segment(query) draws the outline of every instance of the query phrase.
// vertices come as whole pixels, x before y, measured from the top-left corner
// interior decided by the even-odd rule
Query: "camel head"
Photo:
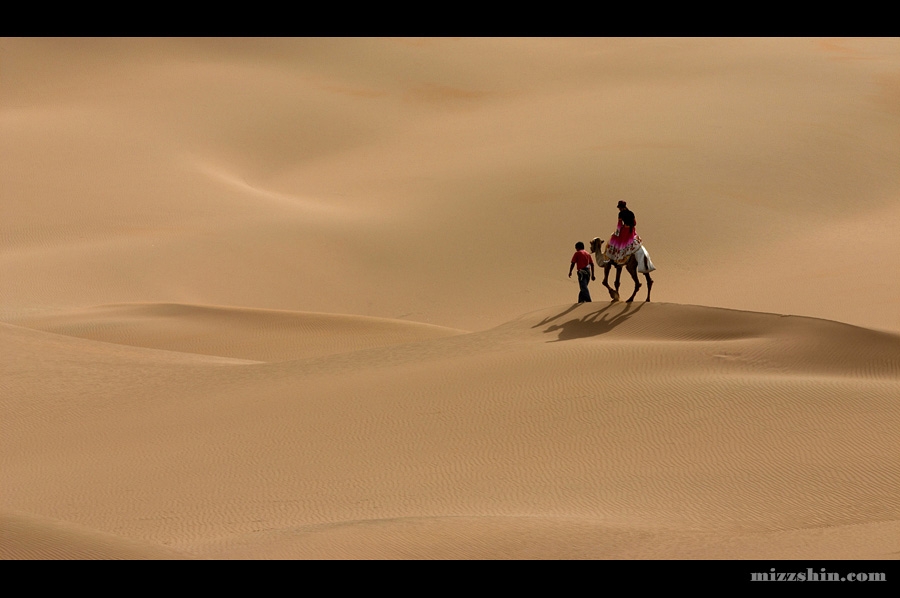
[[[590,251],[595,254],[599,253],[602,249],[603,240],[598,237],[591,240],[590,245]]]

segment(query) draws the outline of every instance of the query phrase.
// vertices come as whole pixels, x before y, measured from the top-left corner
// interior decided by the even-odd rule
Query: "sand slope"
[[[5,560],[176,560],[191,558],[161,546],[131,540],[66,523],[17,513],[0,513],[0,559]]]
[[[5,390],[3,436],[5,506],[177,549],[200,558],[733,558],[897,558],[893,531],[899,516],[896,424],[900,423],[900,336],[817,319],[666,303],[598,304],[546,308],[488,330],[271,363],[255,363],[99,342],[3,325],[3,349]],[[43,360],[38,367],[32,357],[38,346]]]
[[[451,335],[465,332],[437,326],[361,316],[305,313],[219,306],[167,304],[132,304],[105,306],[16,320],[19,325],[64,335],[135,346],[262,361],[287,360]]]

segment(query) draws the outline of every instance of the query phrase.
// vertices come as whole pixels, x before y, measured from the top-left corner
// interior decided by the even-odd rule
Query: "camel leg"
[[[652,289],[653,281],[649,274],[650,273],[644,273],[644,275],[647,281],[648,288],[648,292],[646,302],[650,302],[650,294]]]
[[[625,301],[628,303],[633,302],[634,299],[638,291],[642,286],[637,275],[637,265],[636,261],[633,257],[627,263],[626,267],[634,282],[635,286],[632,295]]]
[[[612,289],[608,283],[608,279],[611,267],[611,263],[608,262],[604,264],[604,277],[602,283],[604,287],[606,287],[612,300],[617,302],[619,299],[619,295],[617,290]]]

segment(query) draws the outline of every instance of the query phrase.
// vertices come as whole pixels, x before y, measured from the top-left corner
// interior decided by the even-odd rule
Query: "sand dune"
[[[196,361],[191,355],[74,338],[13,326],[3,327],[4,352],[21,358],[3,365],[18,402],[5,401],[4,476],[19,486],[5,493],[8,505],[127,537],[158,543],[199,558],[661,558],[779,555],[784,558],[847,558],[850,544],[865,558],[893,558],[891,533],[900,509],[894,490],[900,481],[895,430],[900,418],[900,336],[817,319],[664,303],[560,305],[534,312],[492,329],[269,363]],[[38,368],[31,357],[38,346],[44,361]]]
[[[0,559],[245,559],[553,558],[560,559],[897,559],[900,515],[900,315],[896,274],[900,269],[900,39],[873,38],[68,38],[6,37],[0,48]],[[566,275],[575,242],[613,233],[620,198],[628,201],[657,269],[652,302],[610,303],[599,282],[592,283],[593,303],[577,304],[578,284]]]
[[[7,560],[177,560],[191,558],[160,546],[127,539],[70,524],[17,513],[1,513],[0,518],[0,539],[0,559]]]
[[[452,335],[465,332],[431,325],[368,317],[328,314],[295,313],[282,310],[264,310],[245,308],[173,304],[139,304],[106,306],[15,321],[21,326],[71,336],[113,343],[175,351],[262,361],[286,360]]]

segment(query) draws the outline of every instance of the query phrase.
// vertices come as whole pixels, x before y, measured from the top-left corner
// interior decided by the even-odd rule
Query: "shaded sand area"
[[[2,462],[3,509],[94,530],[48,548],[4,534],[5,555],[54,557],[128,556],[131,549],[105,538],[123,538],[195,558],[898,558],[899,509],[900,336],[819,319],[665,303],[598,303],[545,308],[482,332],[443,331],[396,322],[398,340],[339,352],[316,340],[328,326],[362,339],[387,333],[387,322],[372,318],[324,318],[315,314],[276,314],[295,323],[299,345],[305,330],[321,354],[233,357],[232,346],[252,346],[269,333],[277,346],[281,327],[253,327],[261,315],[253,310],[228,310],[231,323],[216,342],[208,328],[198,344],[207,354],[162,348],[157,336],[139,333],[149,314],[162,312],[191,329],[211,307],[159,306],[93,311],[91,329],[80,313],[43,322],[44,330],[2,323]],[[57,333],[64,330],[86,336],[92,330],[116,333],[123,344]],[[47,537],[56,529],[41,521],[26,523],[28,537]]]

